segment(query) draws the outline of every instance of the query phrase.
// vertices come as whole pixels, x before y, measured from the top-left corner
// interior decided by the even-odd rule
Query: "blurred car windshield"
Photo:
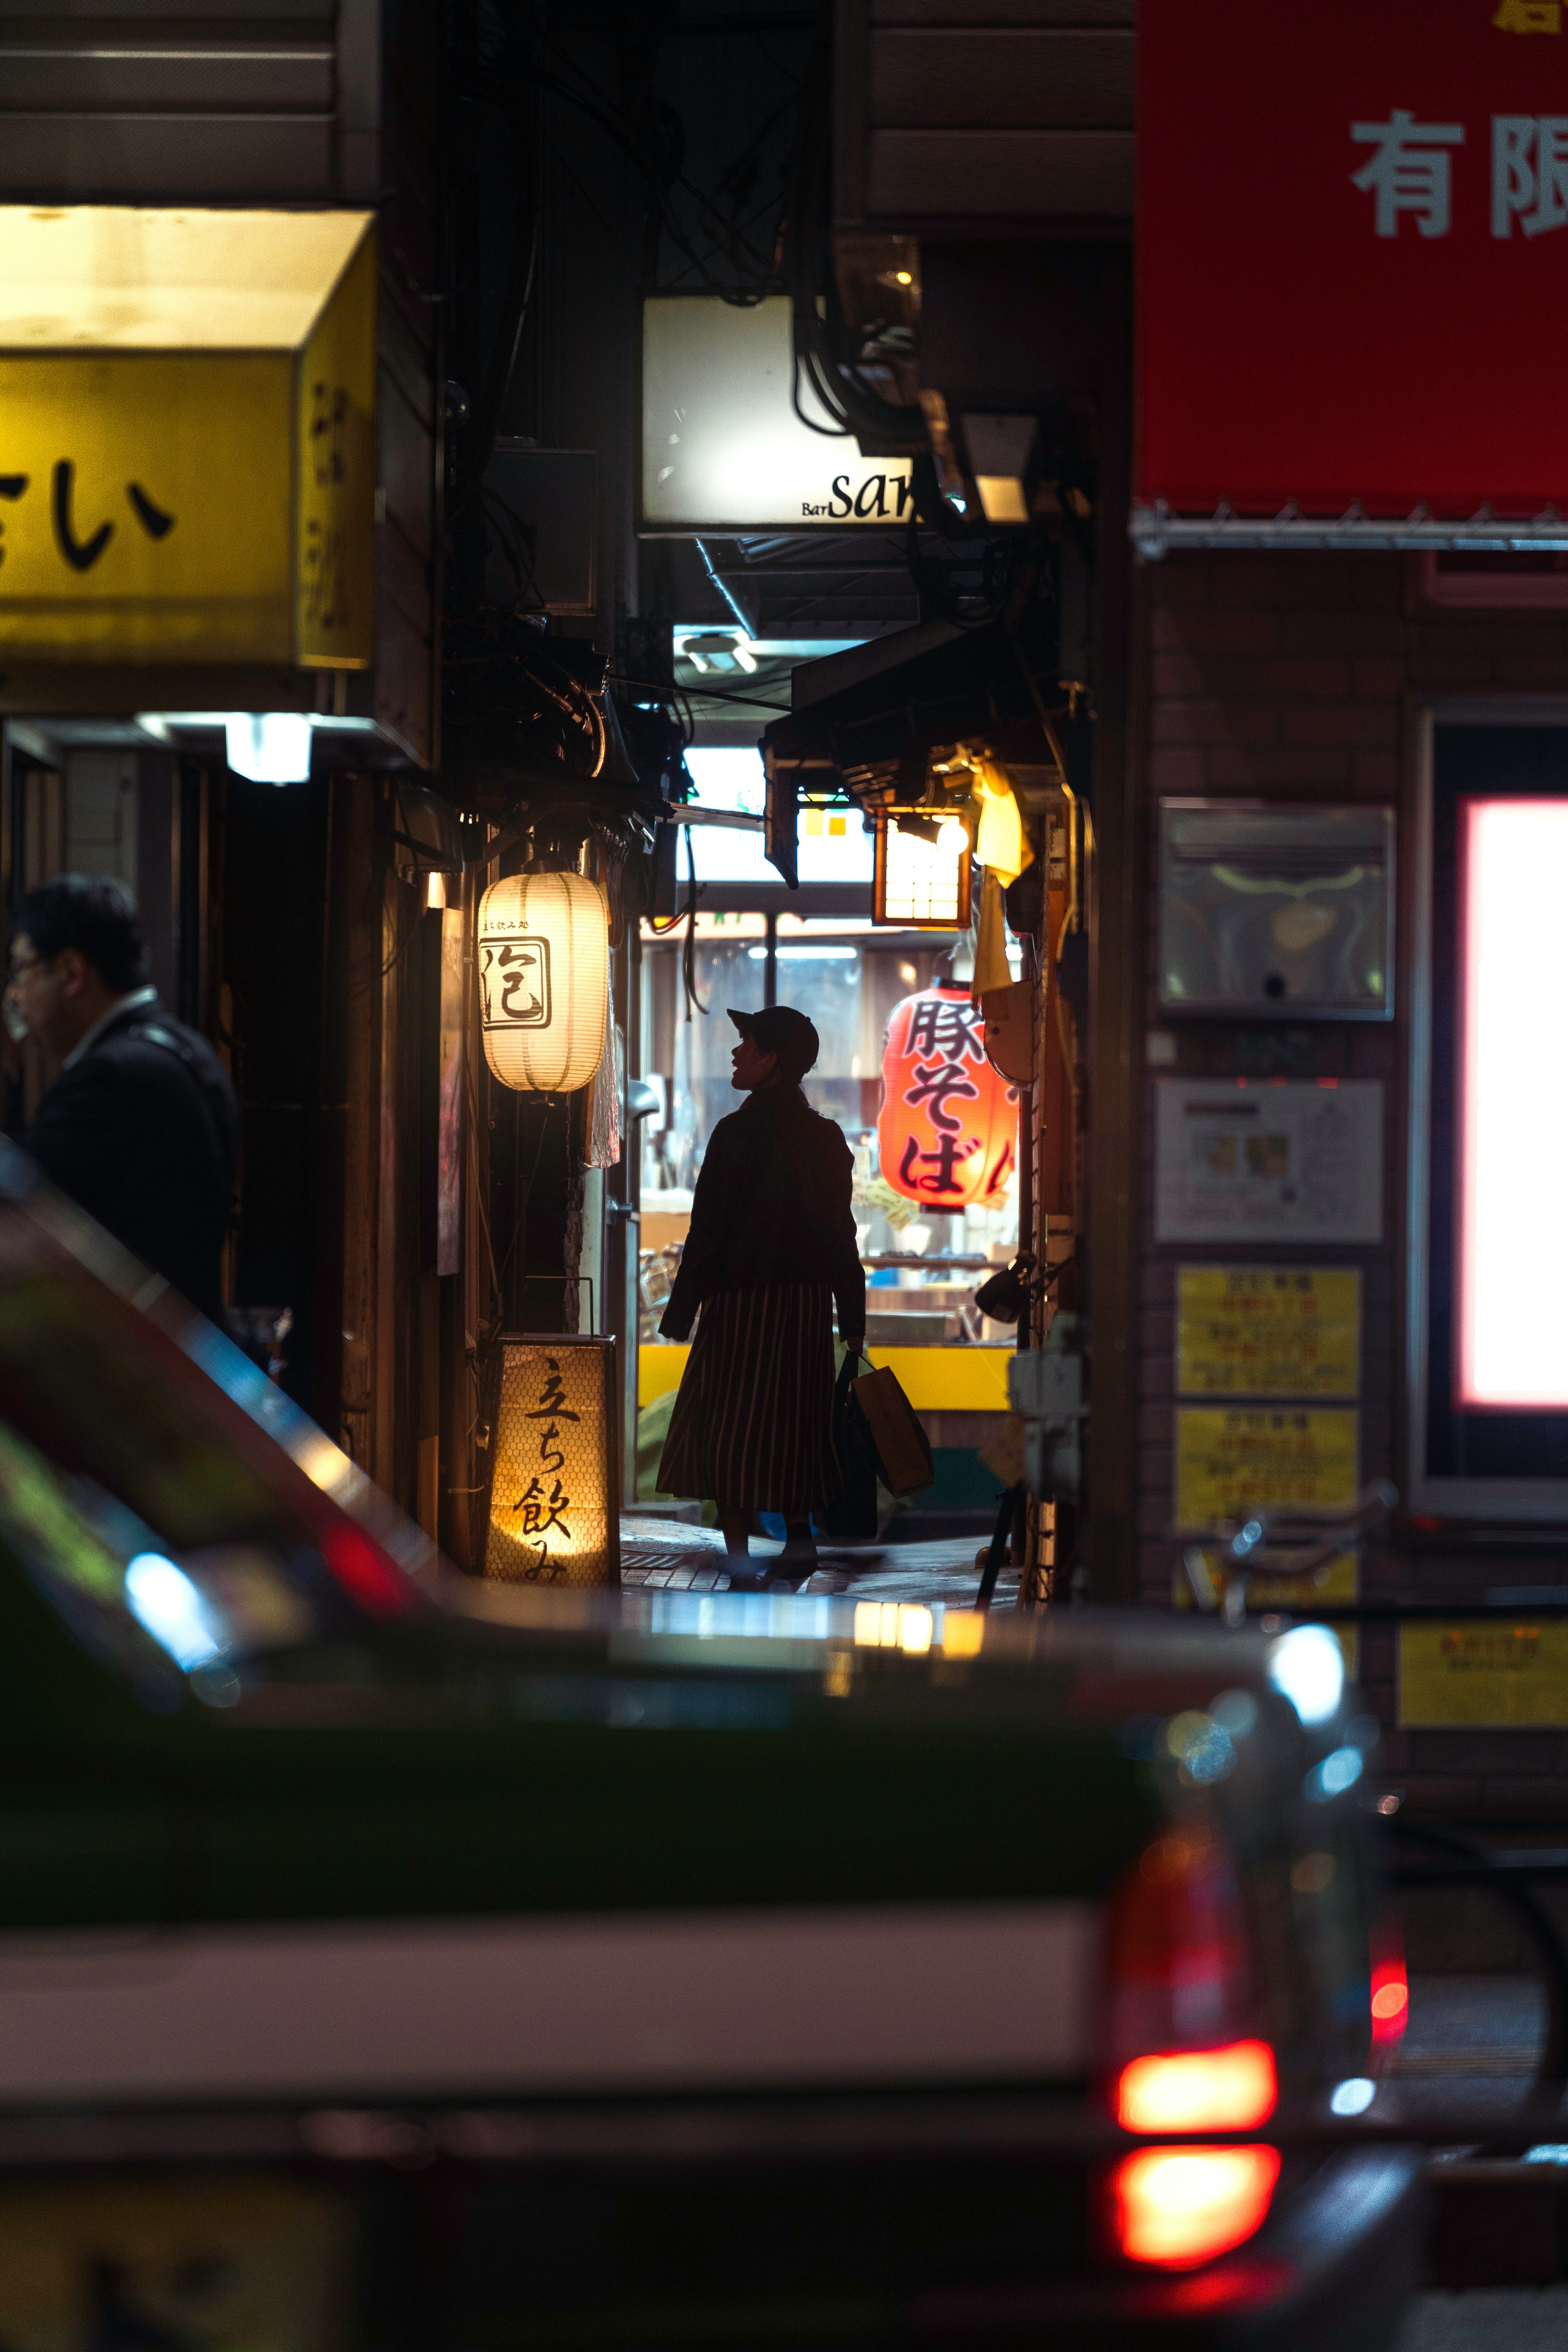
[[[155,1531],[88,1475],[64,1473],[14,1428],[0,1422],[0,1540],[70,1628],[100,1659],[141,1683],[163,1660],[189,1672],[308,1640],[321,1630],[309,1591],[312,1565],[309,1555],[295,1563],[259,1544],[205,1547],[173,1553]]]
[[[0,1181],[0,1539],[89,1647],[124,1670],[190,1671],[346,1633],[363,1619],[420,1605],[408,1525],[330,1441],[223,1337],[153,1283],[124,1256],[100,1264],[96,1230],[16,1168],[6,1155]]]

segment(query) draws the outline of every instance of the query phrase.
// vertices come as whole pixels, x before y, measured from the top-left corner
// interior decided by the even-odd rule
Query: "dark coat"
[[[865,1330],[865,1279],[858,1255],[851,1202],[853,1156],[839,1127],[812,1111],[798,1087],[772,1087],[753,1091],[739,1109],[719,1121],[710,1139],[696,1185],[688,1239],[660,1329],[669,1339],[685,1339],[702,1301],[718,1294],[782,1285],[831,1286],[842,1333],[860,1337]]]
[[[54,1184],[222,1329],[220,1257],[231,1216],[239,1118],[232,1085],[212,1045],[153,1003],[128,1009],[107,1024],[79,1060],[59,1074],[42,1099],[26,1146]]]

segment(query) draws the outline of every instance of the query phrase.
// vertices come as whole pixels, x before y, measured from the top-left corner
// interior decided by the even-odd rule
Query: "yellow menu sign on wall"
[[[1497,1622],[1461,1622],[1407,1624],[1399,1629],[1399,1724],[1415,1727],[1489,1727],[1568,1725],[1568,1621],[1535,1621],[1522,1617]]]
[[[1221,1409],[1182,1406],[1175,1411],[1175,1517],[1180,1528],[1193,1529],[1258,1508],[1332,1511],[1352,1507],[1356,1499],[1360,1416],[1352,1410],[1259,1407]]]
[[[1358,1396],[1362,1279],[1359,1270],[1265,1266],[1185,1265],[1176,1271],[1176,1385],[1178,1395],[1354,1398]]]

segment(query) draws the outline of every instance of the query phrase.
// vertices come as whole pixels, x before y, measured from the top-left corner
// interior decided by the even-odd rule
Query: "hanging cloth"
[[[1033,860],[1014,788],[1004,772],[989,760],[980,759],[972,771],[980,803],[980,818],[975,853],[980,865],[998,875],[1004,888]]]
[[[605,1050],[594,1077],[589,1083],[588,1114],[584,1123],[584,1165],[604,1168],[617,1164],[621,1156],[620,1110],[624,1076],[624,1054],[619,1026],[614,1020],[611,1002],[606,994]]]
[[[973,975],[971,991],[972,1003],[979,1006],[986,991],[1006,987],[1014,977],[1007,961],[1002,877],[989,866],[983,870]]]

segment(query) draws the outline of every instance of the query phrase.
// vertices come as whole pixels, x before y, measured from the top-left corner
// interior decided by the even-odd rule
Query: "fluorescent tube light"
[[[1461,1410],[1568,1410],[1568,1232],[1561,1211],[1563,1171],[1568,1165],[1568,1097],[1558,1080],[1553,1056],[1568,1019],[1568,799],[1472,798],[1459,801],[1458,1199],[1457,1262],[1458,1347],[1454,1386]]]

